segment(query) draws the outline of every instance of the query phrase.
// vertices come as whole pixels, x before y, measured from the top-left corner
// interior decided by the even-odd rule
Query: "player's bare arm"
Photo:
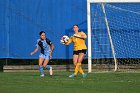
[[[50,56],[51,58],[54,48],[54,44],[51,44],[51,49]]]
[[[35,54],[38,50],[38,46],[33,52],[31,52],[30,56],[31,55]]]
[[[85,33],[83,31],[81,35],[77,34],[75,34],[72,36],[80,39],[86,39],[87,37]]]

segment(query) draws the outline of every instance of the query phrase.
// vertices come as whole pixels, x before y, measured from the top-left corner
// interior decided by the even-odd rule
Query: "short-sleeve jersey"
[[[38,39],[37,42],[36,46],[39,48],[40,47],[41,48],[41,52],[42,54],[46,54],[50,52],[51,51],[51,47],[50,47],[52,43],[47,37],[44,41],[41,41],[41,39]]]
[[[85,49],[87,49],[85,42],[85,40],[87,37],[85,33],[83,32],[78,32],[79,35],[82,36],[80,35],[84,36],[85,39],[82,39],[74,37],[75,36],[70,37],[68,44],[70,44],[72,41],[74,44],[74,49],[75,51]]]

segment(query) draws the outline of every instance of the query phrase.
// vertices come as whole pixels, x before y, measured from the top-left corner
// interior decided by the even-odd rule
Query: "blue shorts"
[[[50,54],[49,53],[45,54],[42,54],[42,52],[39,56],[39,58],[48,59],[50,59]]]

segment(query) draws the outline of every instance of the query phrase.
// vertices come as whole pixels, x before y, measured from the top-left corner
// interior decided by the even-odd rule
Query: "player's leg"
[[[78,71],[78,67],[76,66],[78,61],[78,54],[74,54],[73,57],[73,62],[75,69],[74,70],[74,74],[71,74],[69,77],[71,78],[77,75]]]
[[[75,67],[78,61],[78,55],[74,54],[73,57],[73,63]]]
[[[49,69],[50,75],[53,75],[53,71],[51,66],[49,65],[48,64],[49,60],[48,56],[44,61],[43,65],[44,69],[45,67],[48,71]]]
[[[73,61],[75,68],[74,73],[75,77],[78,73],[78,69],[79,69],[77,66],[78,59],[78,55],[73,55]]]
[[[78,63],[77,64],[79,68],[79,72],[83,75],[83,79],[84,78],[87,76],[84,72],[81,65],[83,60],[85,56],[85,54],[83,53],[79,53],[78,58]]]
[[[43,67],[42,63],[43,65],[44,58],[40,57],[39,58],[39,70],[41,75],[39,76],[44,77],[44,72]]]
[[[85,54],[83,53],[79,53],[78,58],[78,63],[77,63],[79,66],[79,71],[82,75],[84,73],[81,66],[83,60],[85,56]]]

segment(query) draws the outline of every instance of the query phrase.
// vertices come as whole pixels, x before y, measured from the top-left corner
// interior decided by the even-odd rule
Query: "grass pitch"
[[[53,77],[51,77],[48,75],[47,74],[44,78],[40,78],[39,75],[39,73],[35,72],[30,73],[32,72],[24,73],[26,72],[8,73],[4,72],[6,73],[1,72],[0,75],[0,93],[140,93],[140,73],[121,73],[117,72],[113,73],[92,73],[87,75],[89,76],[85,79],[82,78],[81,75],[76,76],[78,77],[72,78],[68,78],[68,75],[72,73],[73,72],[67,72],[63,71],[65,72],[55,72]]]

